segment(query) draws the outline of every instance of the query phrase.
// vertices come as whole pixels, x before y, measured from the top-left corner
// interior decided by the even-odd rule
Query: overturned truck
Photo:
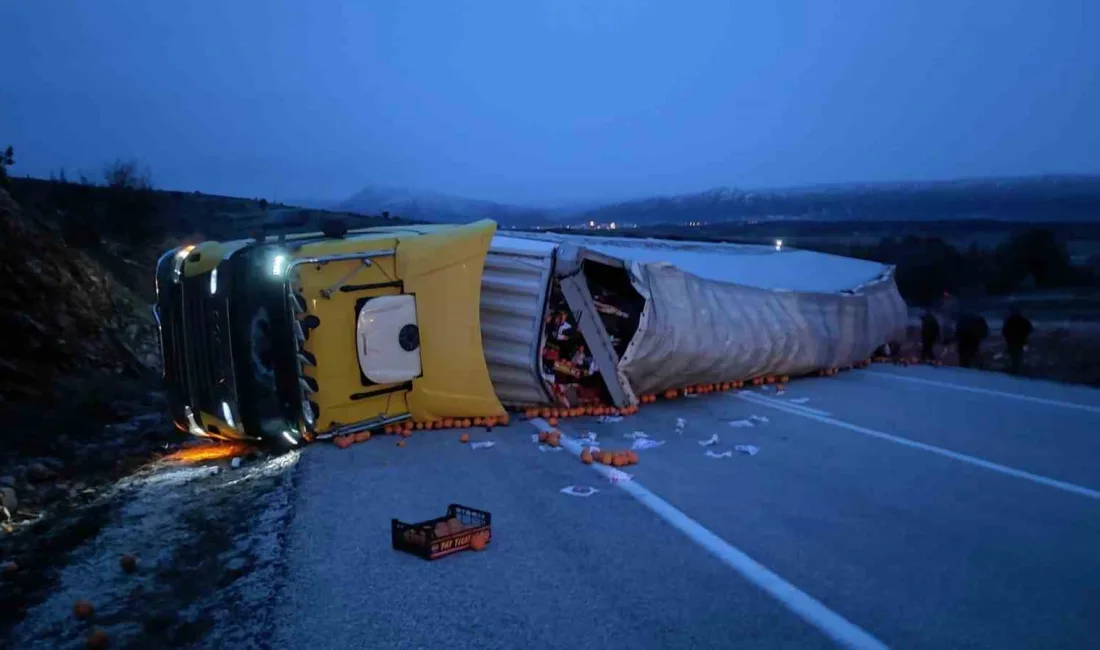
[[[256,439],[287,448],[310,440],[372,430],[406,420],[437,426],[470,418],[503,416],[505,407],[612,405],[636,405],[642,396],[684,386],[749,379],[765,375],[794,375],[860,362],[904,328],[905,310],[889,266],[822,254],[754,246],[514,232],[499,234],[491,220],[460,226],[401,226],[200,244],[167,251],[158,265],[156,317],[160,328],[166,390],[177,427],[203,437]]]

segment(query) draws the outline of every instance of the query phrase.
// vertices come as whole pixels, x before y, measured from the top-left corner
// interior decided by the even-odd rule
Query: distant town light
[[[218,268],[213,268],[210,274],[209,283],[209,291],[210,295],[214,295],[217,293],[218,281],[218,273],[217,275]]]
[[[615,228],[616,230],[616,224],[615,222],[611,222],[610,225],[610,229],[614,230]]]
[[[776,240],[775,241],[775,249],[779,252],[782,248],[783,244],[783,240],[782,239],[778,239]]]
[[[588,223],[588,225],[590,228],[595,226],[596,225],[594,220],[590,220]]]

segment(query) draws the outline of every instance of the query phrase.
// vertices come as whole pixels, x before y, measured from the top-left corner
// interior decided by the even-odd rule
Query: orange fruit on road
[[[97,628],[89,634],[86,640],[86,644],[89,650],[103,650],[108,648],[108,637],[105,631]]]
[[[593,456],[589,449],[586,448],[581,452],[580,457],[581,462],[587,465],[592,464],[593,460]]]
[[[83,620],[91,617],[94,613],[94,608],[90,602],[86,600],[79,600],[74,603],[73,612],[76,618]]]
[[[609,452],[601,452],[599,458],[600,462],[605,465],[610,465],[613,463],[614,455]]]
[[[540,443],[544,443],[548,440],[549,434],[548,432],[544,431],[540,431],[538,435],[538,440]]]
[[[396,441],[396,446],[399,447],[403,447],[406,445],[406,441],[403,439]]]
[[[468,433],[464,433],[460,435],[459,442],[462,443],[468,443],[469,441],[469,435]]]
[[[475,551],[480,551],[484,549],[488,542],[488,533],[483,532],[473,535],[470,542],[470,548]]]
[[[556,417],[552,417],[547,420],[547,421],[550,426],[557,426],[558,424],[558,418]]]
[[[133,573],[137,567],[137,558],[131,554],[123,554],[120,558],[120,565],[123,570],[128,573]]]

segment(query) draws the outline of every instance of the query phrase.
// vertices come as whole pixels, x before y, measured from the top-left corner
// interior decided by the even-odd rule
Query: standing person
[[[1009,316],[1005,319],[1002,329],[1002,334],[1006,343],[1006,348],[1010,358],[1010,373],[1019,375],[1022,369],[1023,353],[1030,335],[1033,330],[1033,326],[1030,320],[1023,316],[1018,306],[1014,304],[1010,308]]]
[[[956,327],[956,336],[958,343],[959,366],[970,369],[978,358],[982,341],[988,336],[989,332],[988,324],[985,318],[977,314],[967,313],[959,317]]]
[[[936,358],[935,351],[935,344],[940,340],[940,325],[935,315],[931,311],[927,310],[922,314],[921,321],[921,345],[920,361],[934,362]]]

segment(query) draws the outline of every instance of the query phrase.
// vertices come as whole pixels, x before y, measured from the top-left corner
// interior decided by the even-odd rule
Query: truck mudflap
[[[413,381],[407,399],[409,410],[414,420],[424,422],[449,417],[483,417],[504,415],[504,410],[491,383],[482,345],[480,319],[480,297],[483,268],[496,225],[492,220],[484,220],[444,231],[402,239],[397,248],[397,276],[403,280],[405,292],[416,296],[422,375]]]

